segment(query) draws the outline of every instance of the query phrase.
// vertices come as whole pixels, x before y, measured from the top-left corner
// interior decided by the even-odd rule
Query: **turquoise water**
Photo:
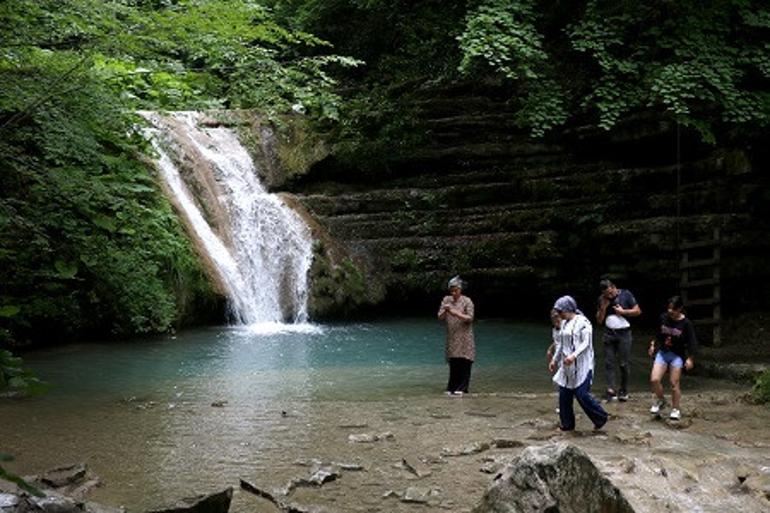
[[[186,331],[172,337],[121,342],[78,344],[31,353],[25,357],[28,365],[54,388],[40,401],[95,402],[134,398],[169,401],[179,397],[212,397],[216,400],[249,401],[264,399],[365,400],[439,393],[445,387],[448,369],[444,361],[444,326],[439,323],[421,319],[383,321],[372,323],[304,326],[300,331],[265,333],[246,328],[224,327]],[[492,320],[477,322],[475,326],[477,358],[472,371],[471,391],[480,393],[552,391],[553,387],[546,369],[545,350],[550,342],[550,328],[546,323],[540,324]],[[649,362],[641,355],[634,359],[633,387],[646,392]],[[603,383],[601,342],[595,343],[597,387]]]
[[[278,396],[298,398],[363,400],[399,395],[435,394],[444,388],[448,368],[443,361],[444,329],[440,323],[422,320],[399,320],[386,322],[316,326],[306,332],[257,333],[245,328],[214,328],[183,332],[174,337],[104,344],[80,344],[32,353],[25,358],[29,366],[55,387],[48,395],[50,399],[85,401],[158,395],[170,400],[183,389],[186,393],[201,392],[216,384],[222,388],[222,397],[227,400]],[[548,325],[527,324],[499,321],[481,321],[476,324],[477,360],[473,369],[472,390],[476,392],[551,390],[551,386],[545,366],[544,352],[551,340]]]

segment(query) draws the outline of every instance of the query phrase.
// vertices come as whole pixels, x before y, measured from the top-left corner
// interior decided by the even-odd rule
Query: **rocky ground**
[[[619,489],[632,509],[637,512],[718,511],[764,512],[770,510],[770,407],[748,403],[745,392],[732,390],[685,395],[682,405],[684,417],[679,423],[650,417],[648,394],[635,395],[628,403],[607,404],[612,419],[603,430],[596,433],[582,413],[578,415],[578,431],[563,434],[556,429],[555,394],[507,394],[471,395],[460,398],[441,396],[355,403],[325,402],[323,411],[311,416],[287,410],[284,419],[287,435],[304,426],[315,431],[309,435],[313,442],[288,452],[284,461],[276,461],[271,472],[240,476],[253,490],[238,489],[239,482],[229,483],[236,488],[231,509],[236,512],[262,513],[279,511],[318,512],[469,512],[480,506],[485,493],[510,462],[529,450],[568,443],[585,452],[604,476]],[[112,482],[97,490],[93,499],[111,506],[110,493],[121,484]],[[568,484],[568,491],[553,494],[563,498],[574,490],[594,487],[596,478],[588,476],[583,483]],[[562,511],[571,511],[562,503]]]
[[[556,429],[555,395],[503,395],[469,396],[458,399],[441,397],[421,403],[381,403],[380,410],[338,427],[344,444],[321,448],[305,462],[298,461],[296,475],[302,475],[305,464],[313,466],[312,458],[324,463],[352,461],[363,466],[362,471],[341,471],[337,479],[321,487],[296,487],[287,498],[292,504],[318,507],[330,511],[369,511],[394,512],[419,510],[424,511],[470,511],[477,505],[496,475],[528,446],[543,446],[563,442],[575,445],[586,452],[605,476],[620,489],[635,511],[767,511],[770,506],[770,407],[748,404],[740,392],[712,392],[684,398],[684,417],[679,423],[650,417],[646,397],[608,405],[612,418],[604,430],[594,433],[586,417],[579,416],[577,432],[563,434]],[[243,510],[272,511],[262,500],[241,495],[236,503],[250,504]],[[263,485],[279,484],[263,477]],[[315,469],[307,467],[308,476]]]

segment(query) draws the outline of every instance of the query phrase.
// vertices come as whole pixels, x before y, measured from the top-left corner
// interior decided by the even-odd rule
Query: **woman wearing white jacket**
[[[555,372],[553,380],[559,387],[560,429],[564,431],[575,430],[575,418],[572,400],[575,398],[594,425],[594,429],[599,429],[607,422],[608,414],[590,392],[594,367],[594,355],[592,339],[592,327],[590,322],[577,307],[575,300],[570,296],[562,296],[555,303],[553,309],[557,311],[562,321],[552,359],[549,365],[551,372]]]

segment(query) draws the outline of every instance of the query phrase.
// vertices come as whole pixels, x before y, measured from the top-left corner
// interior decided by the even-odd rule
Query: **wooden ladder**
[[[680,284],[681,296],[688,311],[688,315],[696,327],[711,327],[711,344],[717,346],[721,344],[721,300],[720,271],[721,253],[720,228],[714,228],[711,239],[692,241],[685,241],[680,244],[680,271],[681,275]]]

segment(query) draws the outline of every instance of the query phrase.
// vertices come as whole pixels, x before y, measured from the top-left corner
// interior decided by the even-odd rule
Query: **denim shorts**
[[[669,365],[675,368],[683,368],[683,361],[681,357],[673,352],[668,350],[659,350],[656,355],[654,363],[660,365]]]

